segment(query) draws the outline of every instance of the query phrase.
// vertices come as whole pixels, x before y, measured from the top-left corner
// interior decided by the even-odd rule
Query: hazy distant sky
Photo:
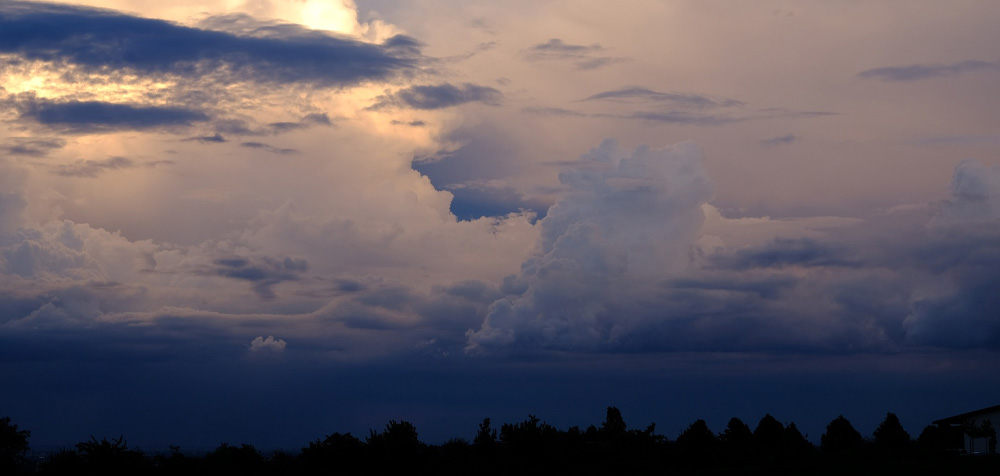
[[[249,443],[297,448],[334,430],[362,435],[392,419],[413,421],[426,442],[472,436],[481,418],[518,422],[530,412],[561,427],[601,423],[606,405],[616,405],[636,428],[655,420],[670,439],[698,417],[719,432],[733,415],[755,424],[767,411],[818,438],[825,424],[842,412],[868,435],[888,410],[897,412],[914,437],[930,420],[1000,403],[1000,29],[1000,3],[989,1],[728,1],[204,0],[200,1],[98,0],[66,3],[0,2],[0,374],[0,413],[33,432],[34,444],[71,444],[93,435],[125,435],[138,445]]]

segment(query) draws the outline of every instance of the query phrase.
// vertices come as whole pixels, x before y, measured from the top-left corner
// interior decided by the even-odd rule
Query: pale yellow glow
[[[357,12],[353,0],[307,0],[301,8],[298,19],[300,23],[310,28],[330,31],[343,34],[352,35],[356,34],[358,29]]]

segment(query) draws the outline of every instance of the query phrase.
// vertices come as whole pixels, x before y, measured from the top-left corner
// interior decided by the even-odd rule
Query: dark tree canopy
[[[0,419],[0,473],[11,474],[20,466],[24,463],[24,459],[29,449],[28,439],[30,436],[30,431],[26,430],[19,430],[18,425],[11,423],[10,417],[4,417]]]
[[[873,433],[873,441],[877,449],[881,451],[898,452],[904,450],[911,443],[911,437],[905,430],[895,414],[889,412],[884,420]]]
[[[855,451],[861,447],[864,441],[861,435],[842,414],[829,423],[826,428],[826,432],[821,437],[821,447],[824,451],[843,452]]]
[[[480,446],[486,446],[494,444],[497,438],[497,431],[491,428],[491,422],[490,418],[485,418],[482,423],[480,423],[478,432],[473,441],[474,444]]]
[[[754,440],[757,446],[767,448],[775,448],[780,445],[785,432],[785,428],[783,424],[769,414],[765,414],[758,424],[753,434]]]
[[[602,425],[601,430],[604,435],[610,439],[617,439],[623,437],[626,433],[627,427],[620,411],[615,407],[607,407],[606,418]]]

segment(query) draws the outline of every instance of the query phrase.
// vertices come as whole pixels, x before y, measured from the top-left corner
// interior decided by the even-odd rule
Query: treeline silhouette
[[[868,438],[862,436],[843,415],[829,422],[817,448],[790,422],[786,424],[767,413],[753,428],[738,418],[732,418],[721,433],[714,433],[702,419],[696,420],[673,440],[655,433],[655,423],[641,429],[628,427],[618,409],[610,406],[600,427],[558,429],[531,415],[522,422],[502,424],[497,430],[489,418],[483,420],[472,442],[456,437],[438,446],[420,442],[416,427],[407,421],[391,421],[380,431],[372,430],[362,439],[347,433],[334,433],[313,441],[296,453],[277,451],[266,456],[250,444],[231,445],[226,442],[204,455],[184,454],[179,447],[171,446],[169,452],[150,454],[128,447],[125,437],[90,439],[36,461],[28,459],[30,431],[20,429],[7,418],[0,419],[0,475],[178,475],[303,476],[399,473],[517,475],[548,474],[901,474],[998,473],[1000,457],[959,455],[963,442],[963,428],[928,425],[914,441],[891,412]]]

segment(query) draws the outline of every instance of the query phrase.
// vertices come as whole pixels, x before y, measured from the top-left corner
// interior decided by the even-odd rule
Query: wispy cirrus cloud
[[[599,100],[667,103],[674,107],[692,108],[699,109],[734,107],[743,106],[743,102],[735,99],[690,93],[666,92],[661,92],[638,86],[628,86],[617,89],[599,92],[583,99],[580,101],[595,101]]]
[[[129,169],[139,167],[148,167],[150,168],[173,163],[171,161],[163,160],[148,162],[137,162],[131,159],[119,156],[96,160],[81,160],[71,163],[57,165],[51,169],[53,174],[65,177],[95,178],[107,171]]]
[[[976,60],[967,60],[948,64],[918,64],[873,68],[861,72],[856,75],[863,79],[875,79],[887,81],[904,82],[917,81],[943,77],[957,76],[967,74],[1000,71],[1000,62],[995,62]]]
[[[798,137],[793,134],[786,134],[788,135],[774,137],[767,139],[761,140],[760,144],[765,147],[774,147],[792,144],[798,140]]]
[[[595,70],[616,63],[627,61],[627,59],[604,54],[606,49],[599,44],[582,45],[567,43],[558,38],[552,38],[546,42],[533,45],[523,52],[524,57],[529,61],[558,61],[572,63],[576,70]]]
[[[0,149],[10,155],[15,155],[35,157],[41,157],[45,156],[50,152],[64,147],[67,143],[64,139],[56,138],[44,138],[16,137],[1,145]]]

